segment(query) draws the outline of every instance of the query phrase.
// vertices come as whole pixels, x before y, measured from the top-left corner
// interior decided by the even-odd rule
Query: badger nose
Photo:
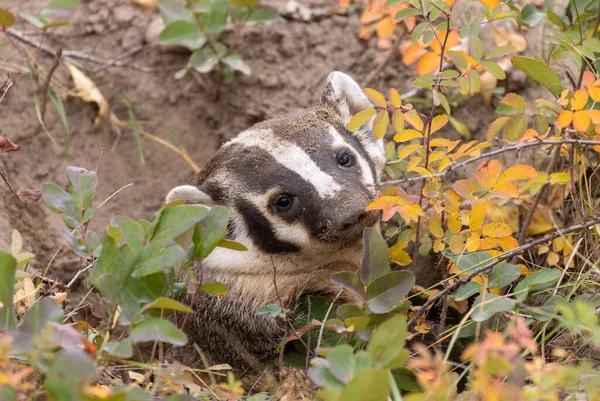
[[[365,223],[363,222],[367,219],[368,213],[362,210],[352,213],[348,214],[341,222],[341,230],[347,230],[353,227]]]

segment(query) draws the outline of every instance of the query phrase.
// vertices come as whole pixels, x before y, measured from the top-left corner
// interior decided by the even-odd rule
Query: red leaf
[[[20,146],[15,144],[6,137],[4,136],[0,136],[0,149],[3,153],[7,153],[13,151],[18,151],[20,148]]]
[[[42,194],[41,190],[33,189],[22,189],[18,191],[17,190],[17,195],[22,203],[29,204],[33,204],[37,202],[41,199]]]

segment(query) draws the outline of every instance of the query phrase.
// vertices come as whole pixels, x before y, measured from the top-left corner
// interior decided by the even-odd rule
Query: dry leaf
[[[41,190],[35,189],[22,189],[18,191],[17,190],[17,195],[21,202],[27,204],[34,204],[38,202],[41,198],[42,194]]]
[[[128,0],[128,3],[141,8],[143,11],[149,14],[150,13],[154,10],[158,8],[158,4],[157,0]]]
[[[0,136],[0,149],[2,153],[6,153],[14,151],[18,151],[20,148],[20,146],[15,144],[8,138],[4,136]]]
[[[91,131],[96,130],[109,116],[109,107],[108,103],[93,81],[89,78],[80,70],[68,62],[67,61],[63,61],[70,71],[72,77],[75,85],[72,95],[79,97],[86,102],[91,102],[96,103],[99,109],[93,125]]]

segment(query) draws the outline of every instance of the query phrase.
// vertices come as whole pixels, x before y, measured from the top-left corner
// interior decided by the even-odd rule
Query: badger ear
[[[369,99],[362,91],[359,85],[348,75],[338,71],[329,73],[322,96],[322,103],[336,110],[339,115],[343,120],[344,124],[348,124],[352,116],[362,110],[371,106]]]
[[[183,185],[173,188],[168,194],[165,202],[168,203],[178,200],[184,200],[188,203],[195,204],[200,204],[208,206],[212,206],[215,204],[211,197],[197,187],[189,185]]]

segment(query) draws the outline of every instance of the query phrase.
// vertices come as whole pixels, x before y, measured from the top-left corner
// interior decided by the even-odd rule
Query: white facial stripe
[[[321,198],[332,198],[341,190],[341,186],[336,182],[333,177],[321,170],[309,155],[305,151],[295,144],[284,140],[278,137],[270,130],[253,130],[244,132],[228,143],[237,143],[247,147],[259,147],[267,152],[274,157],[277,162],[286,168],[297,173],[307,182],[313,186]]]
[[[373,188],[375,185],[371,168],[366,160],[362,156],[359,152],[354,149],[352,145],[347,142],[342,135],[336,130],[334,126],[329,125],[329,131],[332,137],[332,144],[334,149],[338,149],[345,148],[350,149],[354,156],[361,170],[361,174],[362,180],[364,185],[368,187]]]

